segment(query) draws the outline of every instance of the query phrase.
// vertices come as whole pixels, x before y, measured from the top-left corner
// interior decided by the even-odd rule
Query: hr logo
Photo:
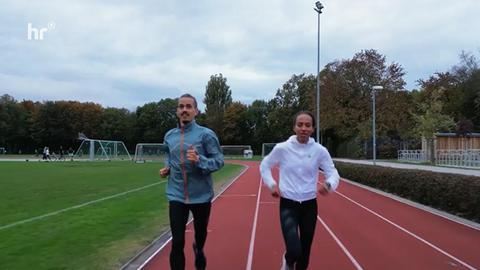
[[[28,40],[43,40],[44,38],[44,34],[55,29],[55,23],[53,22],[49,22],[47,26],[48,27],[38,28],[34,27],[33,28],[32,23],[28,23],[27,26],[27,36]]]

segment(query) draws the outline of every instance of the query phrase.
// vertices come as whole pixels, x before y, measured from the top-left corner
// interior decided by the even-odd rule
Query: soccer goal
[[[84,138],[81,144],[75,153],[74,158],[78,159],[99,160],[131,160],[131,157],[126,147],[122,141],[116,141],[104,140],[92,139]]]
[[[248,158],[252,158],[253,153],[250,145],[223,145],[221,146],[224,157],[228,159]]]
[[[167,150],[165,145],[162,143],[137,143],[135,151],[134,162],[138,163],[151,162],[164,162],[166,157]]]
[[[277,143],[263,143],[262,146],[262,158],[269,154],[273,149],[274,147]]]
[[[6,154],[6,149],[4,147],[0,147],[0,154]]]

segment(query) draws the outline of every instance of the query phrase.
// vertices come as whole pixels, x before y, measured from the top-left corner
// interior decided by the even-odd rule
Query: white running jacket
[[[271,169],[279,164],[280,171],[279,188],[281,197],[300,202],[316,198],[319,167],[323,170],[326,178],[326,182],[330,185],[330,191],[334,191],[338,186],[340,177],[334,165],[330,155],[327,149],[310,138],[306,144],[299,143],[296,135],[292,135],[287,141],[277,144],[270,153],[261,161],[260,170],[263,181],[272,191],[277,184],[272,175]]]

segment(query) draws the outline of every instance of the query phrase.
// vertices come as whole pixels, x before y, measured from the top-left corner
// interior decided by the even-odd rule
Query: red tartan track
[[[480,230],[450,220],[351,184],[342,180],[336,193],[318,197],[318,206],[319,212],[315,236],[312,249],[309,269],[436,269],[480,269]],[[248,166],[247,170],[228,188],[213,203],[205,251],[207,258],[207,268],[212,270],[255,269],[261,270],[280,269],[284,246],[279,224],[278,199],[271,197],[267,187],[261,185],[258,162],[246,162],[234,161]],[[158,269],[169,269],[168,258],[171,243],[168,243],[140,268],[145,270]],[[192,246],[193,237],[192,224],[187,226],[185,252],[187,270],[194,269]]]

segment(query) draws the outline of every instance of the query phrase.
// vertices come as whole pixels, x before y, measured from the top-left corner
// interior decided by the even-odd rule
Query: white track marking
[[[340,247],[350,260],[353,263],[357,270],[363,270],[363,269],[360,265],[347,249],[343,244],[331,230],[321,218],[317,214],[317,218],[328,232],[330,234]]]
[[[111,199],[122,196],[127,194],[145,189],[165,182],[166,181],[163,181],[137,188],[124,192],[105,197],[99,199],[76,205],[56,211],[52,212],[42,215],[19,221],[9,224],[2,226],[0,226],[0,230],[2,230],[23,224],[39,220],[72,210],[76,209],[96,203]]]
[[[251,236],[249,249],[247,262],[246,269],[247,270],[251,270],[252,266],[254,248],[254,244],[256,235],[256,230],[258,214],[261,192],[262,183],[262,179],[260,178],[259,184],[258,195],[256,204],[256,208],[253,222],[253,226]]]
[[[437,251],[468,268],[468,269],[475,270],[476,268],[461,260],[450,254],[424,239],[410,231],[393,222],[374,211],[359,203],[348,197],[340,192],[336,191],[336,193],[348,200],[367,211],[383,220],[388,223],[418,240]]]
[[[231,194],[227,195],[221,195],[220,197],[226,198],[231,197],[254,197],[257,195],[255,194]]]

